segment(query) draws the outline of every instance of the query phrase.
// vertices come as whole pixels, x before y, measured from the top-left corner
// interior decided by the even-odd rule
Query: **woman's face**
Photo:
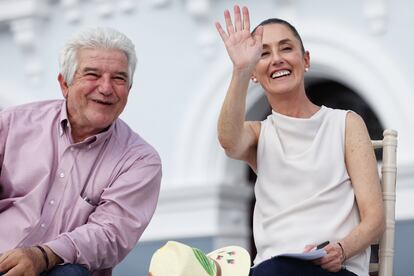
[[[263,50],[259,61],[255,68],[253,75],[260,83],[266,92],[270,94],[281,94],[293,91],[299,91],[304,88],[304,75],[305,69],[309,67],[310,58],[308,52],[303,53],[299,41],[288,27],[282,24],[269,24],[264,26],[263,37]]]

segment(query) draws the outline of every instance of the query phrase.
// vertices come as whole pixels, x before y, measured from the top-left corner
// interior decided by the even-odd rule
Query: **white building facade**
[[[229,244],[238,244],[250,249],[251,235],[251,205],[253,193],[248,167],[241,162],[231,160],[225,156],[217,141],[216,124],[219,110],[227,88],[232,70],[230,61],[214,27],[214,21],[223,21],[223,9],[231,9],[235,2],[227,0],[0,0],[0,108],[40,100],[62,98],[57,80],[59,51],[73,33],[86,27],[105,26],[116,28],[130,37],[136,45],[138,64],[127,108],[121,117],[135,130],[158,149],[162,159],[164,173],[159,203],[155,216],[136,248],[115,270],[114,275],[146,275],[151,254],[167,240],[180,240],[207,251]],[[381,128],[394,128],[399,132],[397,195],[396,215],[397,223],[395,275],[411,275],[409,250],[414,246],[412,235],[414,228],[414,145],[414,109],[410,107],[414,101],[414,79],[410,76],[414,71],[414,39],[412,33],[414,2],[409,0],[356,0],[348,1],[314,0],[240,0],[236,3],[250,7],[252,26],[271,16],[286,19],[296,26],[311,56],[311,69],[306,78],[309,86],[329,83],[346,88],[347,92],[355,94],[374,114]],[[247,114],[250,118],[263,119],[268,112],[261,88],[252,84],[247,101]],[[330,91],[329,101],[338,102],[336,91]]]

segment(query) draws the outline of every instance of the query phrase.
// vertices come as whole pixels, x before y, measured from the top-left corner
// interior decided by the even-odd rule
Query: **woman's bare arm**
[[[256,167],[256,155],[258,138],[260,130],[260,122],[245,122],[245,104],[248,87],[252,72],[260,57],[262,49],[262,39],[263,29],[259,27],[253,37],[250,33],[250,22],[248,9],[243,6],[242,13],[237,4],[234,8],[234,25],[228,10],[224,12],[227,32],[223,30],[220,23],[216,23],[216,27],[225,45],[226,49],[233,64],[233,72],[231,81],[220,114],[218,124],[218,136],[220,143],[225,150],[227,155],[232,158],[246,161],[254,170]]]

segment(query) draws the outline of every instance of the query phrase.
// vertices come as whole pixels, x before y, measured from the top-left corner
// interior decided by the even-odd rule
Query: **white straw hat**
[[[251,262],[249,253],[243,248],[236,246],[230,246],[218,249],[206,255],[200,250],[175,241],[169,241],[162,247],[156,251],[152,257],[149,270],[150,275],[155,276],[248,276]]]

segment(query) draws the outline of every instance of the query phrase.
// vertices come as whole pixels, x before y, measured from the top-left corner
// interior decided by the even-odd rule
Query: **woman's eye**
[[[265,57],[265,56],[269,55],[269,52],[262,52],[261,57]]]
[[[282,51],[289,51],[293,49],[290,47],[284,47],[283,46]]]

